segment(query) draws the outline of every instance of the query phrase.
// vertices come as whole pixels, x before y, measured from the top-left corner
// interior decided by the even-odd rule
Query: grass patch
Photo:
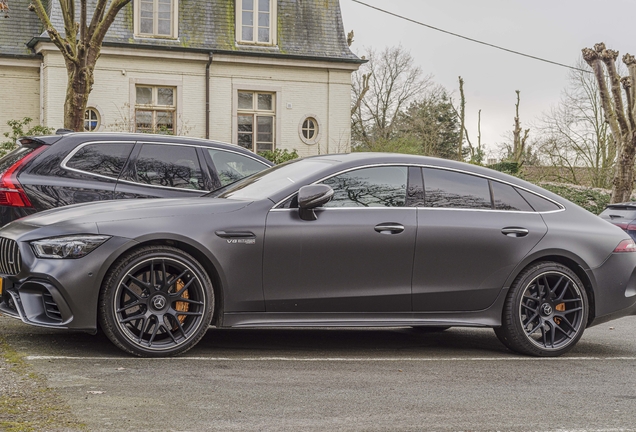
[[[54,390],[46,385],[46,380],[32,370],[30,365],[25,361],[23,356],[11,347],[1,334],[0,336],[0,366],[3,370],[0,374],[0,389],[3,393],[0,397],[0,429],[9,432],[26,432],[46,430],[66,430],[77,431],[86,430],[86,426],[76,420],[71,413],[70,408],[57,394]]]

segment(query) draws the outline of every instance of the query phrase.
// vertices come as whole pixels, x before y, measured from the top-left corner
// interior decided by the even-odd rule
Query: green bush
[[[611,192],[603,189],[588,188],[580,186],[566,184],[544,183],[539,183],[540,186],[576,204],[597,215],[601,213],[610,202]]]
[[[290,152],[286,149],[276,149],[272,151],[267,151],[259,152],[259,155],[267,159],[275,164],[280,164],[300,157],[295,149]]]
[[[12,130],[3,134],[3,136],[8,139],[0,143],[0,158],[17,147],[17,140],[22,137],[29,136],[45,135],[53,133],[53,128],[43,127],[45,126],[36,125],[29,127],[30,123],[34,120],[28,117],[25,117],[21,120],[10,120],[6,123]]]

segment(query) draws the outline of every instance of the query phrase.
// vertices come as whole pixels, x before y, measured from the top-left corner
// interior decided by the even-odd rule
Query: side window
[[[554,211],[562,209],[558,205],[553,202],[521,189],[516,189],[524,198],[534,209],[535,211],[540,212]]]
[[[208,150],[218,177],[222,187],[235,182],[243,178],[261,171],[268,167],[268,166],[251,158],[235,153],[221,150],[209,149]]]
[[[491,184],[493,195],[494,206],[496,210],[526,211],[530,212],[535,211],[527,202],[512,186],[501,183],[495,181],[491,181]]]
[[[396,207],[405,206],[406,202],[407,174],[407,167],[374,167],[351,171],[328,179],[322,182],[332,187],[334,191],[334,198],[323,207]]]
[[[66,167],[117,179],[127,160],[134,146],[134,143],[97,143],[87,145],[79,149],[66,164]]]
[[[426,207],[445,208],[488,209],[492,209],[490,191],[488,180],[483,178],[467,174],[439,169],[424,168],[424,174],[425,196]]]
[[[200,164],[197,155],[196,148],[184,146],[152,144],[144,144],[140,152],[135,165],[137,181],[144,184],[168,187],[198,190],[204,190],[204,183]]]

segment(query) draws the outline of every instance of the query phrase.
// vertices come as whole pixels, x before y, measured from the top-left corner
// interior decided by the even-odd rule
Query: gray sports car
[[[1,312],[33,325],[96,332],[98,325],[116,346],[138,356],[169,356],[185,352],[200,340],[211,324],[218,327],[409,326],[441,330],[453,326],[493,327],[498,338],[513,351],[534,356],[559,356],[573,347],[586,327],[633,313],[636,307],[636,245],[624,231],[560,197],[531,184],[492,170],[451,161],[404,155],[362,153],[312,157],[273,167],[213,194],[197,198],[118,201],[78,205],[46,211],[13,222],[0,229],[0,273],[3,277]]]

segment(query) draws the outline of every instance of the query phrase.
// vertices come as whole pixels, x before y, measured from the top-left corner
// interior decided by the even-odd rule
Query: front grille
[[[42,297],[44,304],[45,312],[48,318],[53,319],[51,320],[62,322],[62,316],[57,304],[48,290],[44,289]]]
[[[21,266],[21,261],[20,254],[17,243],[13,240],[0,237],[0,274],[11,275],[16,275],[20,272]]]

